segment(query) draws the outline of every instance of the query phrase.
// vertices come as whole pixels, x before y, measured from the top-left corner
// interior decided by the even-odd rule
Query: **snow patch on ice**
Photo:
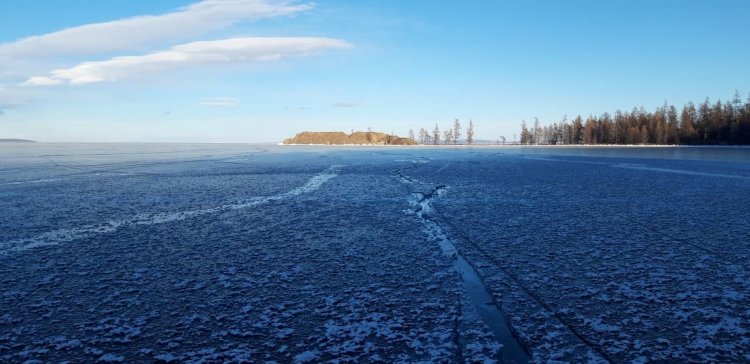
[[[416,157],[418,158],[410,159],[398,159],[394,160],[395,162],[410,163],[415,165],[420,164],[426,164],[430,162],[430,159],[423,157]]]
[[[319,358],[320,354],[317,350],[315,351],[306,351],[295,356],[294,359],[295,363],[307,363],[317,361],[315,360]]]
[[[109,353],[101,356],[98,360],[98,362],[109,363],[119,363],[124,361],[124,357],[114,354]]]

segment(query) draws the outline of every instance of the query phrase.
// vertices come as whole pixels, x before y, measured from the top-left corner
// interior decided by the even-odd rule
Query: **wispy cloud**
[[[338,102],[332,105],[335,107],[344,108],[349,108],[359,106],[359,104],[354,102]]]
[[[208,98],[203,100],[199,103],[201,106],[216,107],[233,107],[239,105],[239,101],[235,98],[227,97],[215,97],[213,98]]]
[[[100,23],[90,24],[69,28],[51,33],[24,38],[10,43],[0,44],[0,56],[13,57],[101,54],[112,52],[140,49],[145,46],[162,44],[166,41],[184,40],[213,30],[222,29],[241,21],[275,17],[290,15],[311,9],[312,4],[300,4],[296,1],[280,0],[204,0],[167,14],[142,16]]]
[[[118,80],[148,73],[161,72],[180,67],[203,64],[249,63],[271,61],[294,56],[309,55],[323,50],[350,48],[350,44],[343,40],[328,38],[306,37],[262,37],[258,38],[234,38],[222,40],[194,42],[175,46],[165,51],[150,53],[145,55],[116,57],[103,61],[85,62],[70,68],[52,70],[48,76],[35,76],[26,80],[22,85],[29,86],[45,86],[65,84],[83,84]]]

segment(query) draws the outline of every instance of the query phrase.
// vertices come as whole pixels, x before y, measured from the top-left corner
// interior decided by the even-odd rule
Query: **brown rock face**
[[[417,143],[410,139],[378,132],[355,132],[349,135],[343,132],[300,132],[295,137],[283,140],[283,144],[311,144],[334,145],[414,145]]]

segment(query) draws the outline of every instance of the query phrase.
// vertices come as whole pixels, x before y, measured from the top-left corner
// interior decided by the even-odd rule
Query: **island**
[[[327,145],[417,145],[416,141],[409,138],[405,138],[394,135],[390,135],[385,133],[368,131],[366,132],[359,131],[348,134],[344,132],[313,132],[305,131],[297,134],[291,138],[285,139],[281,144],[304,144]]]

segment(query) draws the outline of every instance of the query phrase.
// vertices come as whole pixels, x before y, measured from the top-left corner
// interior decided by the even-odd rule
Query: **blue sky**
[[[640,106],[652,109],[666,101],[679,106],[690,100],[729,99],[737,89],[745,99],[750,91],[750,29],[747,25],[750,2],[739,0],[686,1],[381,1],[169,0],[98,1],[88,0],[7,1],[0,2],[0,138],[26,138],[44,141],[260,142],[279,140],[302,130],[380,130],[405,135],[410,128],[448,126],[454,118],[475,121],[478,138],[495,140],[500,134],[511,140],[518,131],[521,119],[553,122],[567,116],[595,114]]]

